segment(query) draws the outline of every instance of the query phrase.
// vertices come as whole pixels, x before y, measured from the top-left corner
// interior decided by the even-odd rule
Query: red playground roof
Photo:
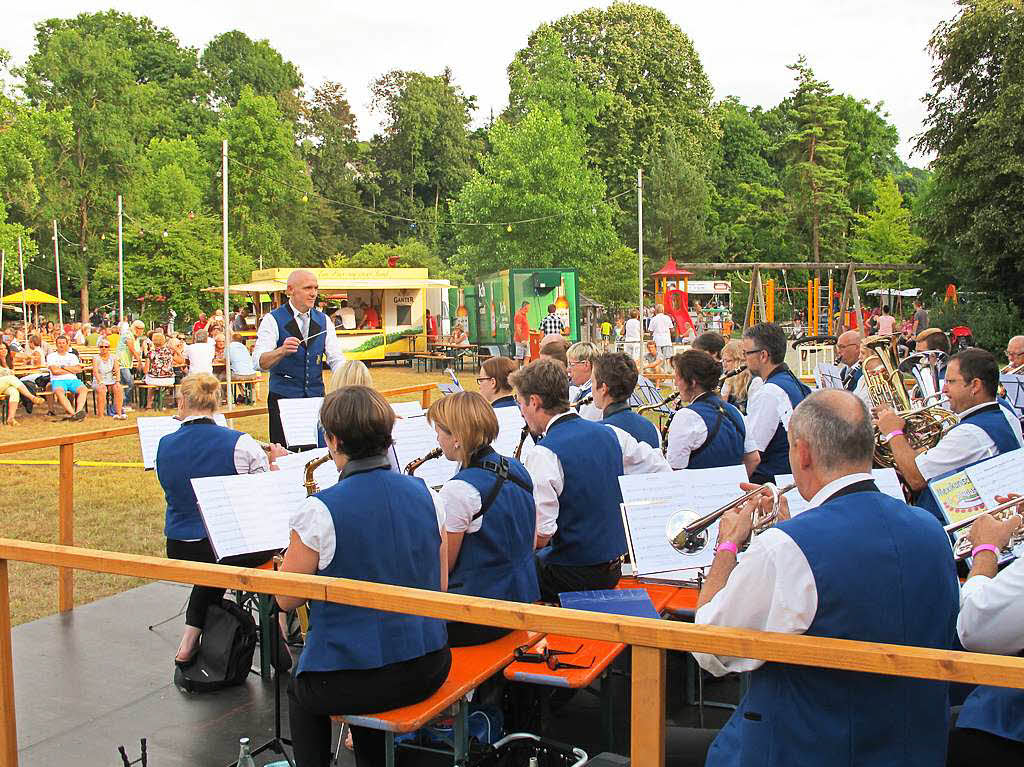
[[[685,277],[694,276],[694,273],[686,270],[681,270],[677,268],[676,263],[674,259],[668,259],[663,267],[651,276]]]

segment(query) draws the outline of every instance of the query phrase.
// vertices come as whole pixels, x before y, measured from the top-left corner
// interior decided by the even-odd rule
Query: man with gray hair
[[[767,492],[721,517],[713,563],[699,597],[695,623],[949,650],[953,640],[958,603],[958,583],[947,537],[937,520],[924,511],[879,492],[871,475],[873,430],[867,408],[856,396],[842,390],[823,390],[810,394],[795,409],[789,424],[789,457],[797,489],[810,508],[791,520],[784,496],[780,503],[780,523],[755,537],[740,563],[736,554],[751,538],[751,518],[756,504],[771,505]],[[756,748],[765,765],[822,764],[881,764],[936,765],[945,763],[948,683],[837,671],[696,653],[698,663],[717,677],[729,672],[752,672],[749,691],[711,746],[706,763],[710,767],[744,764],[743,756]]]

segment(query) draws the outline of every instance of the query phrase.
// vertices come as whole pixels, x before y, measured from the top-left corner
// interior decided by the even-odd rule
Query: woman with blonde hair
[[[748,369],[727,378],[721,388],[720,394],[721,398],[738,409],[741,413],[745,413],[752,377]],[[722,367],[726,374],[733,372],[745,364],[745,359],[740,339],[729,340],[722,350]]]
[[[492,408],[518,407],[508,380],[510,374],[519,368],[516,361],[507,357],[494,356],[487,359],[481,364],[479,373],[476,379],[481,395],[490,402]]]
[[[345,360],[332,374],[326,389],[327,394],[345,386],[358,385],[373,388],[372,378],[366,365],[361,360]]]
[[[536,516],[532,481],[524,466],[514,458],[500,455],[490,446],[498,434],[498,422],[492,406],[477,392],[457,392],[434,402],[427,413],[428,422],[433,426],[445,457],[460,464],[458,473],[441,488],[440,495],[444,502],[449,591],[453,593],[532,603],[540,598],[534,559]],[[480,644],[493,641],[509,633],[510,629],[451,622],[447,625],[449,642],[452,647]]]
[[[197,373],[185,377],[181,383],[178,416],[183,423],[177,431],[162,437],[158,445],[155,465],[157,477],[164,491],[166,502],[165,532],[167,558],[189,561],[255,567],[266,563],[276,552],[266,551],[217,559],[207,534],[191,482],[195,478],[264,472],[273,469],[272,461],[288,452],[283,447],[272,445],[268,454],[252,436],[220,425],[212,418],[219,408],[220,382],[210,373]],[[186,610],[185,627],[175,659],[176,664],[187,666],[197,652],[208,606],[220,604],[225,589],[197,586],[193,587]]]

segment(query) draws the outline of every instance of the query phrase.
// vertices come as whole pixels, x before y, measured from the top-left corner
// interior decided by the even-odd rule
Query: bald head
[[[836,345],[837,353],[842,362],[848,365],[853,365],[859,360],[862,340],[862,336],[860,332],[856,330],[848,330],[838,337]]]
[[[1024,364],[1024,335],[1018,335],[1013,337],[1008,341],[1006,349],[1006,354],[1011,367],[1016,367]]]
[[[836,477],[858,471],[870,471],[874,446],[874,432],[867,408],[860,398],[846,391],[834,389],[814,391],[801,402],[795,410],[789,424],[789,437],[791,444],[799,440],[805,442],[809,450],[812,462],[823,474],[837,472]]]
[[[317,277],[311,271],[304,269],[296,269],[289,274],[286,291],[294,307],[300,312],[307,312],[312,308],[316,301],[318,293],[318,284]]]

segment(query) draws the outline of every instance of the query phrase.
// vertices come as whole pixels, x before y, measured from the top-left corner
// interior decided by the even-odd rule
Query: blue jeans
[[[120,380],[125,390],[125,402],[129,401],[133,394],[133,383],[132,368],[119,367]]]

